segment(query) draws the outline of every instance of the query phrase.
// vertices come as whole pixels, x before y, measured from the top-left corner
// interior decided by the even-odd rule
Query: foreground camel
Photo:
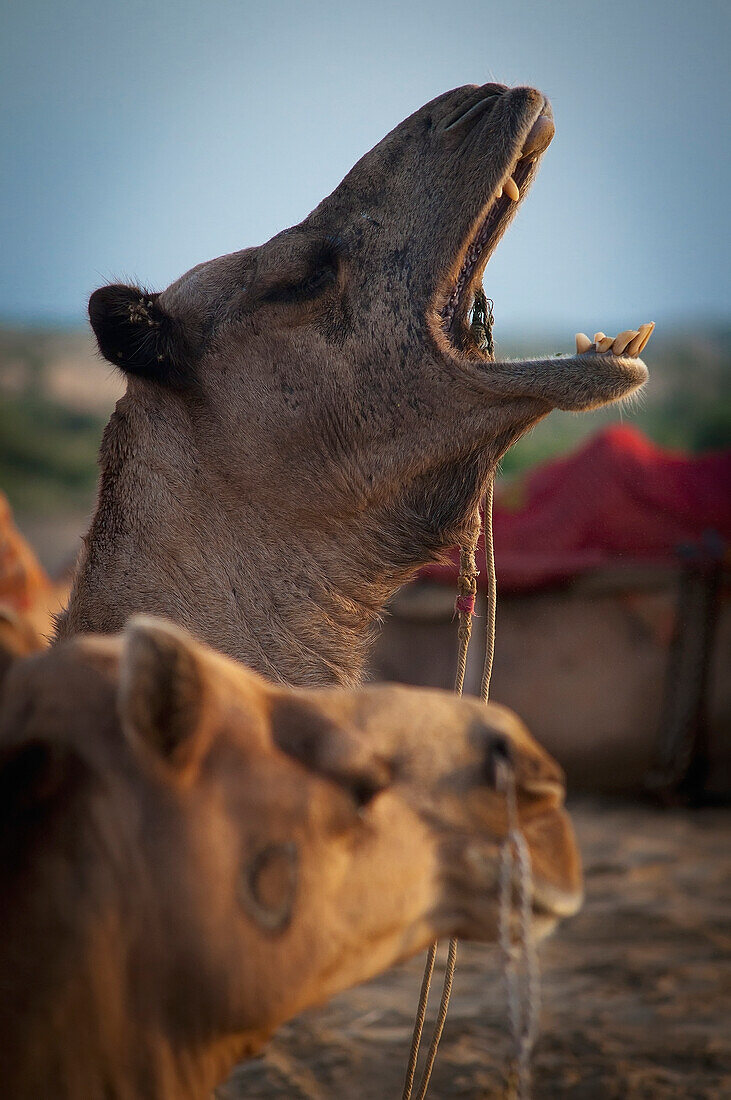
[[[508,710],[439,692],[387,686],[358,690],[301,690],[275,686],[159,619],[133,618],[122,637],[76,639],[15,664],[8,674],[0,714],[0,786],[2,814],[0,1074],[3,1094],[16,1100],[100,1098],[115,1100],[204,1098],[237,1061],[257,1050],[276,1026],[298,1011],[368,978],[443,935],[495,941],[498,847],[506,829],[505,798],[494,788],[498,760],[511,756],[516,776],[519,817],[531,851],[535,880],[534,931],[538,936],[581,903],[580,869],[559,769]]]
[[[385,137],[304,221],[264,244],[198,265],[159,295],[117,284],[94,292],[88,310],[102,354],[126,373],[130,384],[104,434],[98,505],[58,637],[116,630],[136,611],[161,612],[217,648],[273,678],[296,684],[357,683],[371,635],[387,599],[416,569],[464,539],[498,459],[515,440],[553,408],[586,410],[631,394],[647,377],[637,354],[645,334],[624,333],[616,341],[577,339],[584,353],[572,357],[492,362],[478,318],[469,319],[488,259],[527,191],[554,130],[550,106],[536,89],[489,84],[458,88],[428,103]]]

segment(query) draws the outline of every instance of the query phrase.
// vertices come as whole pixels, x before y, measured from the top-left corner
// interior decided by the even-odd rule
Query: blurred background
[[[31,0],[3,7],[0,65],[2,174],[0,296],[0,483],[48,567],[58,568],[72,552],[94,496],[97,439],[122,383],[94,354],[84,313],[89,293],[105,281],[132,279],[159,290],[198,261],[262,241],[305,216],[365,151],[412,110],[452,86],[489,80],[537,85],[552,99],[558,131],[529,200],[488,267],[485,290],[494,300],[498,349],[502,354],[571,350],[575,330],[615,332],[654,319],[658,327],[647,354],[652,380],[638,405],[580,417],[554,415],[505,458],[506,475],[568,450],[586,435],[628,417],[657,443],[696,452],[724,445],[731,431],[728,211],[730,132],[727,119],[729,8],[723,3],[630,2],[484,3],[333,3],[161,0],[157,3]]]
[[[729,7],[721,3],[552,3],[401,3],[177,2],[110,4],[79,0],[60,5],[35,0],[4,8],[0,56],[2,174],[0,310],[0,485],[42,565],[55,576],[72,565],[94,501],[99,436],[124,383],[95,352],[85,316],[88,294],[103,282],[123,278],[159,290],[200,260],[263,241],[304,217],[380,137],[425,101],[456,85],[489,80],[537,85],[551,97],[558,130],[528,201],[488,266],[484,287],[494,301],[497,352],[505,356],[572,351],[575,331],[614,333],[652,319],[658,326],[645,355],[651,380],[637,400],[588,415],[554,413],[505,456],[497,491],[496,538],[503,605],[495,689],[533,722],[541,695],[509,681],[530,661],[535,673],[540,637],[565,637],[570,674],[556,678],[556,642],[549,643],[551,682],[585,682],[583,722],[620,672],[639,698],[622,725],[610,707],[603,735],[618,753],[609,784],[633,785],[650,765],[648,736],[631,770],[620,767],[640,725],[658,726],[667,707],[668,665],[679,626],[678,591],[687,562],[723,561],[731,527],[728,447],[731,436],[731,290],[728,261],[731,130],[727,124]],[[453,660],[437,643],[439,623],[451,648],[451,575],[436,572],[395,603],[374,674],[449,685]],[[548,606],[544,618],[555,627],[510,641],[511,616],[592,584],[611,584],[618,595],[600,610],[581,595],[585,632]],[[429,628],[399,623],[407,601],[433,604]],[[598,659],[590,675],[586,630],[599,648],[616,652],[617,669]],[[549,732],[540,720],[550,748],[565,751],[577,742],[577,730]],[[619,596],[640,591],[656,602],[632,618]],[[705,666],[720,659],[715,625],[698,650]],[[706,678],[698,692],[716,725],[727,721],[726,701],[708,706]],[[579,457],[568,467],[550,465],[568,455]],[[407,662],[419,638],[423,657]],[[585,653],[579,676],[571,653]],[[668,607],[657,611],[660,588]]]
[[[550,4],[420,0],[321,3],[165,0],[114,4],[90,0],[4,2],[0,40],[0,240],[0,486],[29,545],[0,546],[23,583],[47,583],[29,555],[31,546],[53,578],[68,574],[93,508],[100,434],[124,384],[95,353],[85,319],[88,294],[104,282],[131,279],[158,290],[199,261],[260,242],[304,217],[376,141],[414,109],[452,86],[489,81],[538,85],[552,101],[558,131],[528,201],[488,266],[484,289],[494,301],[498,355],[572,351],[575,331],[616,333],[652,319],[658,326],[645,355],[651,381],[635,403],[578,416],[554,413],[505,457],[498,486],[495,527],[500,600],[493,697],[514,706],[566,769],[573,788],[638,794],[672,805],[725,800],[731,790],[731,631],[728,542],[731,532],[731,291],[729,275],[729,5],[725,2],[555,0]],[[553,1047],[544,1051],[560,1096],[678,1096],[722,1096],[726,1086],[716,1025],[728,1017],[714,984],[715,957],[731,940],[718,930],[730,899],[722,875],[728,817],[648,818],[643,810],[592,805],[576,811],[587,862],[589,901],[574,927],[614,962],[611,990],[593,968],[594,1002],[573,971],[575,939],[555,949],[553,980],[558,998],[570,990],[584,1022],[581,1041],[565,1044],[569,1018],[554,1015]],[[374,675],[450,686],[454,668],[453,572],[436,569],[395,599],[372,666]],[[283,1059],[308,1060],[307,1026],[286,1034],[277,1060],[242,1073],[247,1095],[321,1096],[282,1077]],[[440,1096],[459,1096],[460,1065],[474,1082],[469,1027],[446,1053],[449,1075],[436,1081]],[[351,1054],[368,1063],[374,1032],[388,1044],[388,1028],[366,997],[360,1031],[350,1023]],[[673,1028],[678,1012],[704,1019],[705,1037]],[[468,687],[476,688],[481,664],[481,607]],[[666,929],[665,955],[646,967],[658,928]],[[495,1028],[475,969],[473,999]],[[635,901],[619,915],[611,899],[626,890]],[[336,1078],[342,1048],[318,1069]],[[685,954],[697,963],[680,976],[674,961]],[[625,1074],[616,1059],[636,1043]],[[633,1031],[638,999],[649,1016]],[[493,1033],[480,1036],[480,1051],[496,1047]],[[643,962],[630,960],[629,942],[641,945]],[[486,1090],[495,1067],[481,1062]],[[329,1023],[345,1027],[336,1007]],[[608,850],[605,815],[615,840]]]

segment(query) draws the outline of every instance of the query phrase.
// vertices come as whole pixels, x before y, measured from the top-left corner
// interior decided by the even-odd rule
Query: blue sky
[[[531,195],[488,268],[486,283],[499,325],[612,331],[649,320],[683,322],[729,316],[729,78],[730,4],[719,2],[487,2],[458,0],[302,2],[87,0],[4,0],[0,41],[0,242],[0,319],[82,322],[89,291],[109,279],[134,278],[157,290],[200,260],[262,241],[305,216],[339,181],[355,160],[410,111],[451,86],[493,79],[539,86],[552,100],[558,131]]]

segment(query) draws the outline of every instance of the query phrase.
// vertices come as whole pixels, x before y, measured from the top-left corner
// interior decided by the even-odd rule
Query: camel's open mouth
[[[445,335],[452,346],[458,352],[476,354],[481,358],[491,359],[491,353],[474,310],[476,295],[481,289],[485,266],[515,213],[523,195],[536,172],[538,160],[550,143],[555,131],[550,107],[546,101],[528,134],[517,158],[508,168],[485,209],[460,250],[461,262],[449,293],[439,312],[440,321]],[[474,314],[475,322],[471,326],[470,321]]]

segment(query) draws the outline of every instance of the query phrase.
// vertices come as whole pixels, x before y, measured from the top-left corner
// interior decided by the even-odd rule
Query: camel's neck
[[[123,1026],[122,1032],[104,1028],[108,1006],[99,1004],[88,1019],[73,1015],[66,1034],[59,1033],[58,1018],[41,1033],[38,1044],[30,1051],[20,1040],[12,1052],[8,1047],[4,1061],[3,1080],[14,1100],[35,1100],[39,1097],[53,1097],[57,1100],[78,1100],[82,1097],[105,1097],[109,1100],[201,1100],[211,1096],[215,1087],[225,1079],[239,1059],[242,1043],[223,1043],[220,1050],[195,1048],[195,1054],[183,1053],[151,1027],[143,1035]]]
[[[111,816],[106,821],[97,856],[104,853],[104,865],[91,857],[82,875],[78,868],[73,876],[73,893],[62,902],[62,889],[69,884],[66,854],[57,859],[32,848],[26,852],[31,872],[5,883],[6,895],[0,903],[2,997],[0,1001],[0,1096],[20,1100],[98,1100],[208,1100],[237,1063],[260,1049],[270,1032],[237,1030],[229,1023],[226,990],[202,968],[195,972],[195,996],[184,996],[175,980],[194,971],[175,966],[175,942],[168,915],[161,918],[149,868],[134,851],[129,862],[123,853],[130,842],[139,850],[139,834],[124,835],[131,819]],[[94,826],[87,830],[82,848],[94,843]],[[129,880],[136,882],[134,891],[121,889]],[[169,952],[159,955],[169,938]]]
[[[59,638],[82,632],[114,632],[136,611],[167,616],[219,650],[241,660],[267,676],[294,684],[355,683],[360,679],[372,630],[382,607],[398,583],[373,550],[369,552],[361,531],[307,532],[274,516],[246,491],[231,493],[225,485],[225,471],[214,470],[189,442],[194,437],[181,406],[179,422],[150,425],[150,412],[123,400],[108,427],[102,447],[102,473],[98,506],[83,552],[69,605],[59,626]]]

